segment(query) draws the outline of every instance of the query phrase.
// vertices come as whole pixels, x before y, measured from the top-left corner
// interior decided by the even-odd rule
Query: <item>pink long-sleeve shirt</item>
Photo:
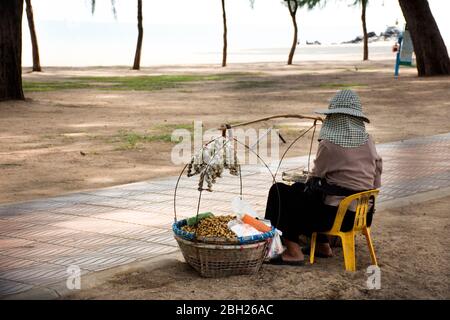
[[[325,178],[328,184],[336,185],[353,190],[367,190],[381,187],[382,159],[378,154],[374,143],[370,135],[368,141],[363,145],[356,147],[346,148],[333,143],[327,140],[320,141],[313,168],[310,175],[316,177]],[[339,196],[327,196],[324,202],[329,205],[338,206],[340,201],[345,197]]]

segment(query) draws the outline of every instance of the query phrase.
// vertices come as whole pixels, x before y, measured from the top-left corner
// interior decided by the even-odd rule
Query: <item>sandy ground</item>
[[[450,131],[450,77],[419,79],[413,68],[402,68],[399,81],[392,77],[393,62],[373,62],[311,62],[289,66],[279,63],[237,64],[224,68],[213,66],[186,66],[145,68],[138,72],[122,68],[46,68],[44,73],[30,73],[24,70],[24,79],[28,81],[64,80],[69,77],[174,74],[215,74],[238,73],[231,79],[221,81],[191,82],[175,88],[153,91],[112,91],[92,89],[76,89],[26,93],[27,99],[22,102],[1,102],[0,107],[0,203],[19,201],[69,192],[109,186],[177,174],[181,167],[171,164],[170,155],[173,145],[169,142],[144,142],[131,149],[124,148],[118,136],[122,129],[142,133],[162,125],[188,124],[195,120],[203,120],[205,128],[213,128],[224,122],[238,122],[275,114],[291,113],[312,114],[313,110],[327,108],[327,102],[341,85],[351,85],[360,95],[366,112],[373,121],[368,127],[378,143],[441,133]],[[305,127],[305,122],[277,122],[289,142]],[[308,144],[305,139],[287,155],[295,156],[307,154]]]
[[[410,206],[388,210],[379,210],[375,218],[372,233],[381,272],[381,290],[368,290],[366,284],[366,268],[370,263],[370,258],[363,236],[357,236],[357,271],[353,273],[344,271],[342,252],[340,248],[334,249],[336,257],[325,259],[318,259],[316,264],[297,267],[264,265],[258,274],[249,276],[236,276],[220,279],[210,279],[202,278],[182,260],[168,259],[155,268],[152,263],[145,267],[118,274],[99,286],[84,290],[66,298],[71,299],[300,299],[450,299],[450,255],[448,249],[450,242],[448,236],[450,225],[450,218],[448,211],[450,204],[450,196]]]

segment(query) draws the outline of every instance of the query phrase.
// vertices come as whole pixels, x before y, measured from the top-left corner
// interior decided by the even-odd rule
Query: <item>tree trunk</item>
[[[398,0],[411,35],[415,53],[418,73],[419,76],[450,75],[450,61],[447,49],[441,35],[438,27],[432,14],[427,0]]]
[[[296,48],[298,40],[298,28],[296,18],[296,14],[298,7],[297,1],[296,0],[293,2],[293,7],[291,7],[291,3],[292,2],[288,1],[288,7],[290,15],[291,15],[292,21],[294,28],[294,36],[292,46],[289,55],[287,64],[292,66],[292,63]]]
[[[23,0],[1,0],[0,3],[0,100],[9,100],[9,99],[24,100],[22,85],[21,54],[22,40],[22,28]]]
[[[35,29],[33,11],[31,3],[31,0],[26,0],[26,9],[27,17],[30,33],[32,45],[33,67],[33,71],[38,72],[43,71],[41,70],[39,52],[37,38]]]
[[[368,50],[368,37],[367,33],[366,16],[366,12],[367,0],[362,0],[362,13],[361,17],[363,30],[364,40],[364,46],[363,59],[364,61],[368,60],[369,53]]]
[[[222,67],[225,67],[227,62],[227,22],[226,17],[225,0],[221,0],[222,4],[223,20],[223,25],[224,29],[223,36],[223,52],[222,63]]]
[[[142,14],[142,0],[138,0],[138,37],[136,50],[133,68],[135,70],[139,70],[140,68],[141,52],[143,36],[143,28],[142,19],[143,21]]]

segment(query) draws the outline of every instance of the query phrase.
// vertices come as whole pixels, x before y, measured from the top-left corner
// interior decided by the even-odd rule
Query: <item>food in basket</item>
[[[236,218],[237,216],[227,215],[225,216],[217,216],[207,217],[199,221],[197,225],[190,226],[186,225],[181,228],[184,231],[192,233],[195,233],[197,237],[206,237],[223,238],[233,240],[237,238],[235,233],[228,228],[228,222]]]
[[[221,177],[224,169],[228,169],[230,174],[237,176],[240,170],[237,158],[236,150],[232,145],[233,141],[225,137],[220,137],[204,146],[201,151],[194,156],[188,166],[187,176],[190,177],[200,173],[198,188],[199,191],[205,190],[212,191],[212,186],[216,181],[216,179]],[[207,185],[206,189],[202,188],[206,180]]]

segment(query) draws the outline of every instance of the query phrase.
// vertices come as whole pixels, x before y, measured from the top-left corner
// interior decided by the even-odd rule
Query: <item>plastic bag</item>
[[[261,234],[263,233],[257,230],[253,227],[237,219],[228,222],[228,228],[232,231],[239,237],[243,237],[257,235]]]
[[[233,210],[238,216],[243,216],[241,215],[247,214],[255,218],[257,217],[257,215],[256,211],[252,208],[250,204],[243,200],[239,197],[235,197],[232,201],[231,205]]]
[[[237,216],[237,219],[246,224],[250,225],[257,230],[263,233],[270,231],[271,228],[270,221],[267,225],[267,220],[262,219],[262,220],[258,219],[256,211],[252,208],[250,204],[243,200],[239,197],[235,197],[232,201],[231,205],[234,212]]]
[[[275,234],[270,243],[267,254],[266,259],[271,259],[283,253],[284,249],[281,239],[282,232],[280,230],[276,229],[275,230]]]

